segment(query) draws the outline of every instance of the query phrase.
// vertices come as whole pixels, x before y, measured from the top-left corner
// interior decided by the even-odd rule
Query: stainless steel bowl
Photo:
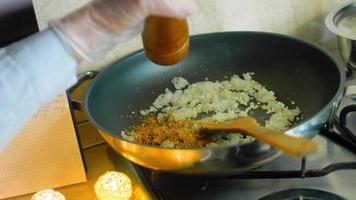
[[[338,48],[341,55],[346,64],[347,64],[353,68],[353,70],[356,70],[356,2],[345,4],[330,11],[325,19],[325,24],[330,31],[337,35],[338,44]]]

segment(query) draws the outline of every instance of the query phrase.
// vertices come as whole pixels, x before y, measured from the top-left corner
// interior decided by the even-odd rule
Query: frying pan
[[[206,80],[223,80],[235,74],[241,75],[246,72],[255,72],[254,79],[275,92],[278,99],[290,106],[291,100],[295,101],[302,111],[301,120],[285,133],[296,137],[311,138],[325,125],[333,114],[336,106],[340,99],[345,79],[344,70],[338,60],[325,50],[311,43],[295,38],[271,33],[255,32],[222,32],[192,36],[191,41],[191,46],[189,55],[184,61],[174,66],[168,67],[158,66],[147,59],[143,51],[137,52],[111,65],[97,76],[87,90],[84,100],[84,110],[89,119],[98,129],[101,135],[112,148],[125,157],[135,163],[150,169],[189,174],[226,175],[244,172],[262,166],[278,157],[281,153],[269,146],[256,141],[248,144],[209,148],[179,149],[145,145],[124,140],[121,136],[121,131],[126,130],[131,126],[138,123],[140,116],[139,111],[148,108],[155,98],[167,88],[173,89],[170,82],[173,77],[180,76],[185,78],[191,83]]]

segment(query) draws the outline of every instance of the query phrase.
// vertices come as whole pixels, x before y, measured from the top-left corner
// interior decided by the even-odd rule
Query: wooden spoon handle
[[[270,145],[282,151],[291,156],[299,157],[314,153],[318,151],[320,147],[319,143],[301,138],[293,137],[279,132],[274,130],[259,126],[247,129],[242,132],[253,137],[260,141]]]
[[[249,135],[262,142],[270,145],[292,156],[296,156],[298,157],[303,156],[317,152],[320,148],[319,143],[301,138],[293,137],[271,129],[264,127],[259,126],[257,122],[254,118],[247,117],[243,117],[226,123],[218,124],[213,124],[207,125],[202,128],[200,132],[203,133],[239,133]]]

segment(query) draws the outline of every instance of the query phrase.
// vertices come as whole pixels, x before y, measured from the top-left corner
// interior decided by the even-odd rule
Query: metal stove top
[[[209,200],[220,199],[233,199],[252,200],[257,199],[274,192],[288,189],[303,188],[312,188],[331,192],[337,194],[346,199],[356,199],[356,170],[344,170],[336,171],[321,177],[311,178],[287,178],[245,179],[212,179],[201,177],[195,177],[169,174],[165,173],[152,173],[149,171],[140,169],[141,175],[146,182],[157,199],[181,200],[182,199],[204,199]],[[324,168],[334,163],[345,162],[356,162],[356,155],[341,147],[329,140],[321,136],[318,136],[313,139],[319,142],[325,147],[323,151],[306,159],[305,170]],[[301,168],[302,160],[293,158],[286,156],[281,156],[279,159],[255,171],[259,172],[264,171],[288,171],[292,170],[299,171]]]
[[[275,161],[263,167],[248,173],[225,178],[197,177],[170,174],[151,171],[137,166],[135,166],[143,181],[156,199],[169,200],[196,199],[213,200],[217,199],[250,200],[256,200],[276,192],[285,190],[296,191],[293,189],[302,189],[308,192],[312,189],[320,190],[326,193],[333,193],[345,199],[351,200],[356,198],[356,154],[348,150],[339,144],[325,136],[319,135],[312,139],[321,143],[325,148],[317,154],[303,159],[292,158],[285,155],[281,156]],[[356,129],[355,125],[356,117],[356,113],[349,113],[347,121],[350,129],[356,133]],[[303,198],[306,199],[325,199],[332,200],[330,196],[324,196],[324,198]],[[302,197],[296,198],[283,198],[280,196],[274,199],[303,199]],[[350,102],[346,99],[342,104],[347,104]]]

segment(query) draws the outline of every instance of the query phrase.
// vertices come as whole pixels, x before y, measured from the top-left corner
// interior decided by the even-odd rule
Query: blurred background
[[[313,41],[322,45],[331,50],[336,48],[335,36],[329,33],[324,26],[323,21],[328,11],[337,6],[352,1],[348,0],[254,0],[197,0],[201,11],[190,17],[189,22],[190,30],[192,35],[211,32],[224,31],[231,31],[246,30],[272,32],[297,36]],[[34,8],[40,29],[47,27],[48,21],[62,16],[76,9],[90,1],[91,0],[33,0]],[[119,44],[108,56],[108,62],[115,59],[120,58],[130,53],[142,48],[140,36],[137,37],[123,44]],[[78,73],[91,69],[100,69],[106,66],[92,66],[84,64],[79,68]]]

